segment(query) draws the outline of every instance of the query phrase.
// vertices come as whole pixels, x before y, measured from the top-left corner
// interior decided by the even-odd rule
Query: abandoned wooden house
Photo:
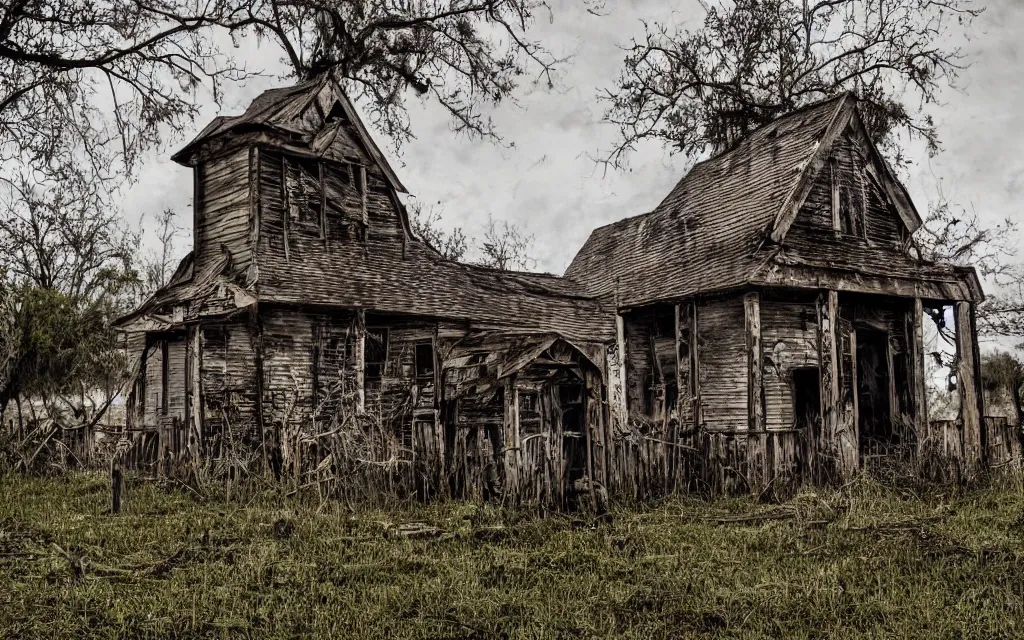
[[[406,191],[337,83],[326,75],[293,87],[265,92],[239,117],[218,117],[172,159],[194,170],[194,245],[168,285],[120,323],[137,358],[126,426],[139,443],[152,443],[160,460],[190,454],[267,464],[279,474],[355,479],[363,469],[406,470],[419,490],[559,503],[581,486],[631,494],[706,486],[756,487],[782,476],[829,478],[848,476],[871,456],[921,448],[928,441],[922,324],[926,311],[952,309],[957,345],[961,419],[941,438],[945,453],[974,465],[982,458],[982,411],[973,310],[983,295],[973,269],[925,263],[912,255],[911,234],[922,224],[912,202],[867,137],[853,97],[842,96],[787,115],[692,169],[653,212],[596,229],[563,277],[495,270],[448,261],[414,235],[399,194]]]
[[[443,472],[462,493],[502,491],[558,501],[569,483],[586,474],[585,435],[602,428],[604,346],[614,337],[613,311],[558,276],[502,271],[450,262],[413,235],[399,193],[406,191],[336,82],[327,75],[299,85],[265,92],[239,117],[217,118],[172,159],[194,170],[194,246],[167,286],[120,322],[137,356],[137,378],[129,400],[128,429],[146,435],[165,459],[192,450],[213,457],[243,451],[268,462],[278,473],[303,474],[326,465],[340,468],[342,453],[385,467],[399,461],[436,484]]]
[[[974,269],[927,263],[914,254],[911,236],[923,223],[910,198],[866,134],[855,96],[847,94],[791,113],[753,132],[731,149],[693,167],[654,211],[596,229],[565,273],[594,293],[615,297],[619,362],[608,365],[612,424],[627,423],[667,444],[650,455],[672,469],[676,442],[697,449],[707,481],[723,481],[723,469],[735,473],[743,484],[761,486],[787,474],[842,479],[872,458],[934,447],[971,468],[981,463],[984,451],[975,306],[984,296]],[[955,333],[960,418],[949,433],[928,434],[922,320],[929,311],[941,321],[952,315]]]

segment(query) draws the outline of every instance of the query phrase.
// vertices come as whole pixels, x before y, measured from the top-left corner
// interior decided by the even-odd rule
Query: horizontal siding
[[[197,197],[195,270],[200,272],[220,255],[220,244],[226,245],[231,255],[234,270],[245,270],[251,260],[249,198],[249,149],[242,149],[233,153],[212,159],[197,168],[200,183]]]
[[[817,310],[814,302],[779,302],[761,300],[761,316],[763,359],[763,381],[765,397],[766,425],[767,429],[781,429],[794,427],[794,407],[792,371],[798,368],[819,366],[817,326]]]
[[[736,297],[699,303],[697,313],[699,374],[702,421],[709,429],[746,429],[748,424],[747,403],[748,374],[743,299]]]

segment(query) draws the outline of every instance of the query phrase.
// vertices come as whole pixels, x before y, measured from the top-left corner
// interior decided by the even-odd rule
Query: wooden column
[[[504,423],[502,452],[505,471],[505,494],[511,498],[514,504],[518,498],[519,490],[519,477],[521,454],[521,448],[519,422],[519,397],[517,383],[517,377],[514,373],[505,379],[504,392]]]
[[[858,460],[858,444],[853,431],[844,427],[841,415],[840,363],[838,354],[839,340],[839,317],[838,294],[836,290],[830,290],[819,297],[818,311],[819,364],[821,386],[822,420],[821,440],[818,447],[822,464],[831,464],[836,480],[842,481],[849,477],[856,469]]]
[[[748,408],[748,427],[751,432],[762,432],[765,428],[765,413],[762,360],[761,327],[759,296],[758,292],[749,292],[744,297],[744,308],[748,378],[747,388],[748,392],[747,404]]]
[[[361,309],[356,311],[354,324],[355,374],[356,398],[356,415],[362,415],[365,411],[365,348],[366,330],[365,311]]]
[[[698,340],[699,336],[699,317],[698,304],[696,300],[691,303],[691,316],[689,325],[690,333],[689,349],[690,355],[690,390],[692,401],[692,407],[693,423],[696,428],[700,428],[704,424],[702,409],[700,379],[699,348]]]
[[[684,431],[690,429],[694,423],[693,404],[693,386],[691,366],[691,336],[690,327],[693,314],[692,308],[693,302],[675,304],[676,377],[678,394],[678,400],[677,415]]]
[[[976,472],[980,467],[983,457],[982,423],[980,393],[980,373],[975,359],[976,340],[972,320],[973,304],[965,301],[955,303],[955,326],[957,353],[957,386],[959,393],[965,470],[969,473]]]
[[[923,304],[921,298],[915,298],[913,303],[911,323],[912,333],[909,340],[911,349],[912,367],[911,393],[913,405],[912,412],[919,451],[922,443],[928,432],[928,423],[925,362],[924,337],[924,317]]]
[[[591,479],[607,487],[607,449],[604,432],[602,414],[602,381],[599,373],[588,368],[583,371],[585,391],[585,417],[589,444],[591,465]]]
[[[186,351],[186,406],[188,426],[188,442],[187,449],[190,458],[194,459],[198,456],[203,440],[203,406],[201,372],[201,361],[202,357],[201,344],[202,332],[200,326],[196,324],[188,328],[188,341]]]
[[[618,362],[614,364],[616,369],[614,373],[617,378],[617,385],[612,379],[610,370],[609,384],[610,390],[613,384],[617,387],[616,391],[615,405],[613,411],[616,416],[615,422],[617,427],[624,430],[629,420],[627,389],[627,360],[628,356],[624,330],[624,317],[620,314],[616,314],[615,320],[616,326],[616,343]]]

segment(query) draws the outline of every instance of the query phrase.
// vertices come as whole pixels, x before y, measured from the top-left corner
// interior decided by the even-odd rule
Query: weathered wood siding
[[[199,370],[202,392],[203,438],[215,443],[227,441],[242,444],[254,444],[260,441],[257,410],[258,394],[255,342],[257,329],[254,324],[241,320],[204,323],[201,329],[201,361]]]
[[[232,269],[238,271],[248,267],[252,254],[250,238],[250,153],[248,149],[240,149],[231,153],[208,160],[196,168],[196,184],[194,220],[194,245],[195,273],[201,273],[204,268],[219,257],[221,244],[226,245],[231,254]]]
[[[868,160],[863,145],[852,130],[846,130],[834,143],[831,155],[815,179],[810,191],[785,240],[785,244],[804,249],[815,249],[823,256],[842,258],[844,248],[856,248],[885,247],[891,250],[905,240],[908,232],[895,208],[879,185],[866,169]],[[841,211],[835,211],[834,204],[838,204]]]
[[[674,415],[676,410],[677,386],[676,367],[675,310],[674,305],[659,305],[640,310],[627,315],[624,319],[624,333],[626,353],[626,391],[630,415],[639,420],[654,421],[664,420],[670,413]]]
[[[162,414],[162,401],[164,396],[163,383],[163,349],[161,340],[153,340],[146,353],[143,415],[143,424],[147,427],[154,427],[158,425],[158,421]]]
[[[741,295],[727,298],[703,301],[698,304],[697,316],[699,389],[701,414],[700,423],[709,429],[724,430],[746,430],[748,421],[747,395],[748,391],[748,375],[743,300]]]
[[[766,407],[766,429],[791,429],[795,425],[793,374],[794,369],[819,366],[818,357],[817,321],[814,300],[793,301],[761,299],[761,317],[765,399]]]
[[[185,336],[181,335],[167,340],[167,391],[168,395],[167,404],[167,416],[177,420],[183,424],[185,420],[186,366],[186,351],[187,345]]]

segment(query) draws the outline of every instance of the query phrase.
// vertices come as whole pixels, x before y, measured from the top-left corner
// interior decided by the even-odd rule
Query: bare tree
[[[1024,337],[1024,267],[1018,262],[1017,236],[1019,228],[1015,220],[1009,217],[994,225],[985,225],[974,210],[956,204],[940,189],[935,200],[931,202],[923,227],[914,235],[913,246],[918,257],[928,261],[976,267],[980,277],[995,286],[995,290],[987,293],[985,301],[978,307],[978,327],[980,333],[990,336]],[[953,339],[942,318],[935,317],[941,332],[948,341]]]
[[[469,247],[468,240],[461,227],[456,227],[448,231],[442,227],[442,213],[439,205],[426,207],[417,202],[408,207],[412,229],[415,234],[447,260],[458,261],[463,261]]]
[[[531,254],[535,237],[516,225],[503,220],[497,221],[489,213],[487,222],[482,229],[482,238],[467,237],[461,226],[446,231],[442,224],[443,217],[439,204],[427,208],[417,203],[409,207],[411,223],[414,233],[446,259],[471,264],[506,270],[528,270],[536,267],[536,261]]]
[[[489,215],[482,239],[478,242],[477,246],[482,256],[476,263],[486,266],[504,270],[529,270],[536,267],[536,260],[531,256],[534,240],[533,234],[527,234],[519,227],[506,221],[496,221]]]
[[[176,239],[182,235],[182,228],[176,225],[177,213],[172,209],[166,208],[157,217],[156,235],[157,249],[142,259],[141,270],[141,283],[143,287],[143,293],[149,294],[167,285],[174,272],[177,262]]]
[[[653,140],[691,157],[726,147],[749,131],[803,105],[847,91],[859,94],[870,132],[896,165],[905,162],[894,135],[898,129],[924,139],[932,152],[940,146],[933,120],[919,108],[921,103],[935,102],[939,88],[954,83],[965,62],[961,49],[949,42],[982,11],[970,0],[740,0],[727,3],[717,1],[707,9],[703,27],[693,32],[660,23],[645,24],[646,37],[631,44],[616,85],[602,96],[608,107],[604,118],[619,127],[620,138],[604,160],[621,166],[627,153],[642,141]]]
[[[217,99],[222,80],[243,78],[245,74],[218,45],[217,32],[236,38],[254,35],[279,47],[292,73],[301,79],[332,69],[367,110],[374,124],[397,144],[411,137],[403,94],[407,87],[437,100],[452,116],[454,130],[497,139],[498,135],[482,108],[510,97],[525,73],[552,84],[558,59],[528,36],[529,26],[544,3],[539,0],[150,0],[12,0],[0,6],[0,162],[31,166],[37,179],[42,171],[57,180],[65,168],[88,162],[96,179],[112,179],[132,170],[141,152],[159,142],[166,131],[179,129],[198,114],[197,98],[204,84]]]

